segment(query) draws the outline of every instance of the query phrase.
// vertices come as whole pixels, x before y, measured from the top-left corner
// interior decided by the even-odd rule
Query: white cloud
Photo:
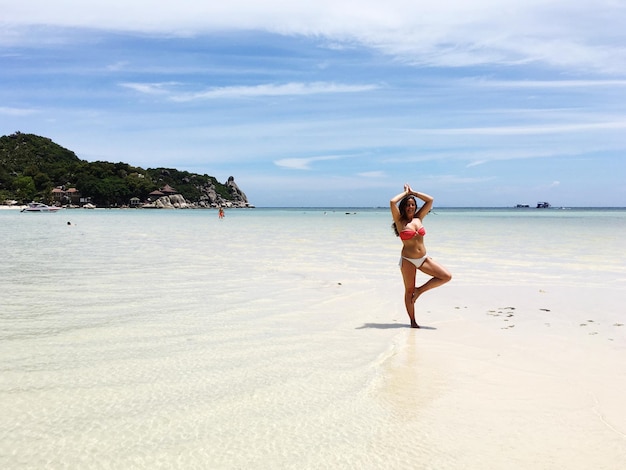
[[[373,84],[353,85],[323,82],[303,83],[294,82],[283,84],[263,84],[252,86],[238,86],[216,87],[204,91],[185,93],[176,92],[175,87],[181,84],[173,82],[159,83],[136,83],[129,82],[120,84],[120,86],[131,89],[139,93],[155,95],[167,95],[168,99],[175,102],[185,102],[218,99],[230,99],[264,97],[293,96],[340,93],[356,93],[370,91],[380,87]]]
[[[505,88],[551,89],[576,88],[609,87],[621,87],[626,86],[626,80],[604,80],[600,79],[596,80],[512,80],[508,81],[504,80],[474,79],[469,79],[465,81],[482,87]]]
[[[558,134],[579,133],[577,132],[596,130],[609,130],[626,129],[626,121],[622,120],[615,120],[617,121],[578,123],[557,125],[537,125],[515,126],[476,127],[458,128],[444,128],[430,129],[426,128],[414,129],[407,129],[407,131],[418,134],[433,135],[463,135],[494,136],[529,135]]]
[[[368,46],[411,63],[449,66],[453,67],[491,63],[508,64],[542,63],[557,67],[613,73],[626,73],[626,50],[622,47],[626,36],[626,10],[621,2],[610,0],[509,0],[503,4],[501,0],[477,0],[470,2],[451,0],[430,1],[424,0],[361,0],[356,9],[354,2],[346,0],[326,0],[287,2],[280,0],[231,0],[227,2],[208,2],[201,0],[181,0],[177,2],[146,0],[93,0],[86,2],[71,0],[24,0],[20,2],[2,0],[3,30],[0,41],[9,42],[17,40],[16,26],[40,25],[130,31],[181,36],[231,30],[255,30],[281,34],[315,36],[337,47],[354,43]]]
[[[287,158],[276,160],[275,159],[274,164],[280,167],[289,169],[302,170],[311,170],[311,164],[315,162],[322,161],[336,160],[348,157],[344,156],[322,156],[303,158]]]
[[[120,71],[122,70],[129,65],[129,61],[118,61],[118,62],[110,64],[106,67],[106,70],[111,71]]]
[[[5,115],[17,117],[22,116],[28,116],[34,114],[39,112],[34,109],[26,108],[4,107],[0,107],[0,114]]]
[[[368,172],[363,172],[356,174],[359,176],[367,178],[382,178],[387,176],[385,172],[383,171],[370,171]]]
[[[282,84],[264,84],[253,86],[239,86],[219,87],[200,92],[174,95],[172,96],[172,100],[181,102],[186,101],[226,98],[239,98],[267,96],[286,96],[307,95],[331,93],[351,93],[369,91],[379,87],[375,85],[349,85],[319,82],[313,83],[292,83]]]
[[[171,82],[163,83],[130,83],[121,83],[120,86],[133,90],[140,93],[154,95],[164,95],[170,93],[168,89],[176,83]]]
[[[467,168],[481,165],[487,163],[487,160],[475,160],[466,165]]]
[[[462,156],[465,159],[472,160],[465,166],[468,168],[483,165],[493,161],[532,159],[549,158],[566,154],[576,154],[576,150],[572,147],[569,148],[559,147],[549,149],[542,149],[538,150],[533,148],[517,149],[506,146],[499,148],[495,148],[491,147],[487,150],[481,150],[462,153],[457,154],[456,157]],[[445,157],[449,158],[450,154]]]
[[[421,178],[424,182],[428,182],[428,184],[441,186],[443,187],[453,185],[461,185],[482,183],[496,179],[497,178],[492,176],[480,177],[467,177],[455,175],[447,174],[445,175],[435,175],[425,176]]]

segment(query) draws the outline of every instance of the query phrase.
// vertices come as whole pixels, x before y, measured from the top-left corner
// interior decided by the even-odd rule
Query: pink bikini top
[[[400,233],[400,238],[403,240],[408,240],[416,236],[416,235],[425,236],[426,232],[425,228],[422,226],[416,231],[409,229],[402,230]]]

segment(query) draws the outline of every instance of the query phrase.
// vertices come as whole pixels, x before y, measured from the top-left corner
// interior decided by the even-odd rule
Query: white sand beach
[[[626,329],[619,305],[624,301],[624,292],[612,289],[592,288],[582,293],[580,288],[548,287],[544,290],[531,287],[467,287],[449,286],[444,299],[424,298],[423,307],[430,310],[426,324],[431,329],[409,332],[388,364],[385,394],[390,405],[410,424],[423,451],[437,449],[424,468],[617,468],[626,457],[626,408],[621,393],[626,385],[626,373],[622,364],[626,351]]]
[[[94,211],[39,215],[2,212],[0,238],[6,250],[1,272],[0,466],[4,468],[127,468],[304,469],[330,468],[501,469],[616,469],[626,460],[626,407],[622,398],[626,377],[623,361],[626,351],[626,265],[623,260],[626,213],[527,213],[442,211],[426,218],[429,253],[454,273],[453,281],[420,297],[416,308],[420,330],[409,329],[398,268],[399,241],[391,234],[387,212],[307,211],[229,211],[221,222],[213,211]],[[593,226],[592,234],[579,228]]]

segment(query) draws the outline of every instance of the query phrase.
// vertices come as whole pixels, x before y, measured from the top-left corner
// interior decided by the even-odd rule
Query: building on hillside
[[[166,184],[165,186],[160,189],[160,191],[166,195],[178,194],[178,191],[174,188]]]
[[[52,190],[52,199],[55,204],[64,205],[79,205],[91,202],[91,198],[87,197],[82,197],[79,191],[75,188],[69,188],[67,189],[63,186],[58,186]]]
[[[167,184],[160,189],[150,192],[148,196],[149,196],[148,201],[152,202],[155,201],[161,197],[174,195],[180,193],[176,189]]]

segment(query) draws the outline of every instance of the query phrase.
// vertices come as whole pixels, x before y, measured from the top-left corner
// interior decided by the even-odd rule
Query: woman
[[[404,301],[412,328],[420,328],[415,319],[415,302],[420,295],[429,290],[442,285],[451,280],[452,276],[445,268],[427,256],[424,240],[426,232],[422,223],[423,219],[431,210],[434,198],[426,194],[413,191],[409,185],[405,184],[403,193],[399,194],[390,200],[390,207],[394,223],[392,225],[397,236],[401,238],[403,245],[400,262],[400,266],[405,288]],[[418,269],[432,278],[419,287],[415,286],[416,278],[416,273]],[[417,207],[416,198],[424,202],[418,211]]]

